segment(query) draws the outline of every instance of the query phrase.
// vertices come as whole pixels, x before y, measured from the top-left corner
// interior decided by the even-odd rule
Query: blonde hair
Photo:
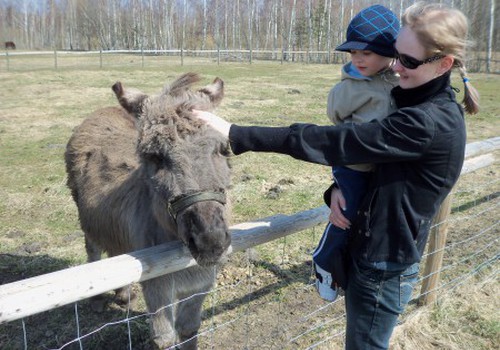
[[[474,114],[479,111],[479,95],[468,79],[465,64],[465,52],[469,42],[467,41],[468,23],[467,19],[461,11],[439,4],[426,4],[419,2],[409,7],[402,16],[402,26],[408,26],[416,35],[420,42],[426,49],[429,56],[440,54],[453,56],[454,60],[453,68],[457,68],[464,84],[464,98],[462,102],[467,113]]]

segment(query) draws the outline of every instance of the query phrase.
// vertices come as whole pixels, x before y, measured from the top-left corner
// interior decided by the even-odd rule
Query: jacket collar
[[[373,80],[369,77],[363,76],[352,63],[353,62],[349,62],[343,66],[342,70],[341,79],[345,79],[348,78],[358,80],[364,80],[368,81]]]
[[[451,72],[449,71],[444,74],[424,84],[414,88],[408,89],[403,89],[399,86],[392,89],[391,93],[395,100],[398,108],[409,107],[417,105],[427,100],[431,97],[444,90],[450,86],[450,78]]]

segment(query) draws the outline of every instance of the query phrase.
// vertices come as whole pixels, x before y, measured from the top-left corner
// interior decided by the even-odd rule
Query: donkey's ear
[[[116,96],[121,106],[125,109],[130,113],[134,114],[138,114],[141,112],[144,99],[148,97],[147,95],[136,89],[124,89],[121,82],[117,82],[111,87]]]
[[[214,107],[218,106],[222,100],[224,93],[224,81],[217,77],[213,82],[214,83],[210,84],[199,90],[200,92],[205,94],[209,97],[211,102],[213,103]]]

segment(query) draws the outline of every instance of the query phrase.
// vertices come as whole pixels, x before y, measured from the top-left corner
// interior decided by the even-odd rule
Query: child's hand
[[[339,188],[333,188],[331,195],[331,202],[330,206],[331,212],[329,216],[329,221],[334,225],[344,230],[350,228],[351,222],[342,214],[342,210],[345,210],[346,206],[346,202]]]

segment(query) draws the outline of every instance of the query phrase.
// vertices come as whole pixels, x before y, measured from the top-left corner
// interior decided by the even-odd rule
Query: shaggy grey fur
[[[200,79],[197,75],[189,72],[165,87],[160,95],[150,97],[136,89],[124,89],[119,81],[112,87],[121,106],[100,109],[88,116],[75,130],[68,143],[65,155],[69,187],[78,208],[81,226],[85,234],[86,248],[89,262],[99,260],[103,251],[113,256],[179,239],[187,246],[199,265],[182,271],[143,282],[142,286],[149,313],[153,313],[151,325],[154,345],[161,349],[185,342],[179,349],[197,349],[196,335],[200,326],[203,294],[187,298],[196,293],[204,293],[211,289],[215,280],[215,266],[225,254],[230,243],[227,206],[215,201],[198,202],[180,211],[175,222],[168,213],[167,206],[170,200],[197,192],[225,192],[230,183],[230,170],[227,157],[229,153],[227,141],[216,132],[191,115],[190,109],[211,110],[220,103],[223,96],[223,81],[217,78],[212,84],[194,92],[189,87]],[[156,313],[159,308],[185,298],[189,299],[172,307],[167,307]],[[117,297],[128,300],[128,295],[122,290],[117,290]]]

